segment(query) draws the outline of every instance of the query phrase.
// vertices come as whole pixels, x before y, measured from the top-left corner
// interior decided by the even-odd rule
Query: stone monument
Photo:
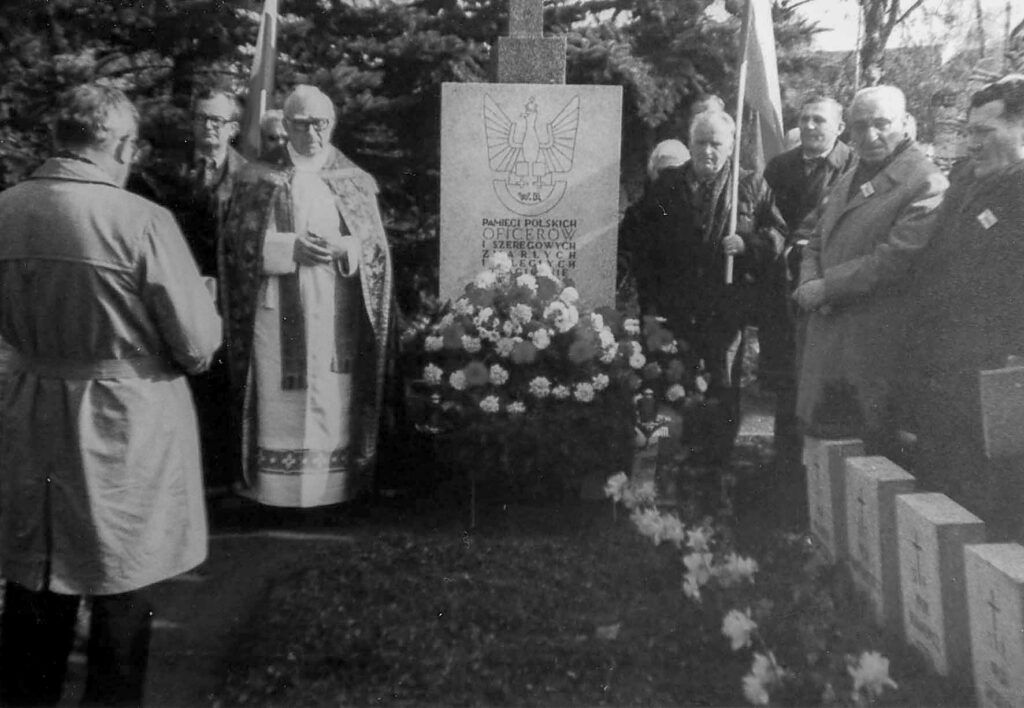
[[[825,551],[831,561],[837,562],[846,556],[847,542],[846,538],[845,457],[861,456],[865,453],[862,441],[855,439],[831,440],[805,437],[803,461],[807,471],[807,493],[810,528],[812,535]]]
[[[614,305],[617,246],[622,89],[618,86],[565,86],[565,39],[542,36],[542,0],[511,0],[509,37],[499,38],[495,66],[498,83],[445,83],[442,87],[440,285],[441,300],[456,299],[494,252],[509,252],[517,272],[528,272],[547,262],[560,278],[572,280],[586,306]]]

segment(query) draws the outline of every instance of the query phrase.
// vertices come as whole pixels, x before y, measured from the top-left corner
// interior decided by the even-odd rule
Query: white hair
[[[294,88],[285,101],[283,107],[285,116],[292,116],[318,105],[328,108],[332,121],[337,117],[334,105],[330,98],[316,86],[301,84]]]
[[[851,109],[860,102],[865,100],[872,99],[887,103],[896,109],[896,113],[901,114],[906,114],[906,99],[902,90],[895,86],[889,85],[877,85],[860,89],[855,95],[851,104]]]
[[[647,175],[652,181],[656,178],[662,169],[681,165],[691,158],[688,148],[680,141],[675,139],[668,139],[658,143],[651,152],[647,165]]]
[[[707,110],[694,115],[690,122],[689,129],[690,141],[692,145],[694,132],[700,127],[707,126],[725,127],[729,132],[731,137],[735,138],[735,122],[729,114],[723,111],[715,110]]]

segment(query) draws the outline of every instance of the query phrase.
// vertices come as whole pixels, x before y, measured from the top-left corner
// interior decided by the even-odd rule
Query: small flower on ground
[[[674,354],[678,353],[678,347],[676,341],[673,341],[669,343],[662,346],[661,349],[664,352],[670,354]]]
[[[495,285],[497,281],[497,276],[492,270],[483,270],[474,278],[474,284],[477,288],[486,289]]]
[[[466,379],[465,374],[461,369],[452,373],[449,378],[449,382],[453,389],[461,391],[466,389]]]
[[[679,384],[674,384],[667,389],[665,394],[666,398],[669,402],[675,402],[685,398],[686,393],[684,387]]]
[[[573,306],[560,301],[556,301],[551,303],[545,308],[544,317],[549,318],[557,331],[561,333],[569,332],[579,321],[579,311]]]
[[[529,382],[529,390],[530,394],[538,398],[546,398],[551,392],[551,383],[546,377],[536,377]]]
[[[751,645],[751,633],[757,628],[757,624],[750,618],[749,611],[745,613],[733,608],[723,619],[722,634],[730,640],[731,649],[735,651]]]
[[[860,656],[856,664],[848,665],[848,670],[854,682],[854,692],[858,693],[863,689],[873,698],[879,697],[886,688],[897,689],[897,685],[889,675],[889,660],[876,651],[865,651]]]
[[[495,348],[498,355],[504,358],[508,358],[511,354],[516,344],[516,340],[508,337],[502,337],[497,342]]]
[[[593,385],[589,383],[585,382],[576,384],[573,394],[577,401],[586,403],[594,400],[595,392]]]
[[[482,326],[492,317],[494,313],[493,309],[489,307],[485,307],[479,311],[479,313],[473,318],[474,324],[478,327]]]
[[[535,292],[537,288],[537,281],[535,275],[525,273],[520,275],[516,279],[516,284]]]
[[[451,326],[454,322],[454,315],[449,312],[443,316],[438,324],[438,329],[443,330]]]
[[[529,305],[521,304],[517,304],[510,310],[510,316],[513,321],[519,324],[525,324],[530,322],[533,318],[533,310]]]
[[[605,349],[615,347],[616,341],[613,332],[608,328],[606,327],[599,330],[598,335],[600,346]]]
[[[708,384],[704,376],[699,375],[695,377],[695,386],[700,393],[705,393],[708,389]]]
[[[504,368],[498,364],[495,364],[490,367],[489,374],[489,379],[492,384],[498,386],[504,385],[509,380],[509,372]]]
[[[638,319],[634,318],[629,318],[623,321],[624,332],[632,337],[640,334],[640,324]]]
[[[489,380],[490,375],[485,363],[478,361],[471,361],[464,369],[466,386],[471,387],[475,387],[484,386]]]
[[[597,332],[601,332],[605,327],[604,319],[602,315],[597,313],[592,313],[590,316],[590,320],[592,328]]]
[[[610,383],[609,377],[605,374],[601,373],[594,376],[592,380],[592,385],[595,391],[601,391],[606,389]]]
[[[423,371],[423,377],[426,382],[431,385],[435,385],[440,384],[444,373],[441,368],[433,364],[428,364]]]
[[[770,698],[764,686],[757,677],[752,674],[748,674],[743,679],[743,690],[744,696],[749,703],[753,705],[768,705]]]
[[[667,514],[662,516],[662,536],[663,540],[673,543],[677,548],[681,548],[685,541],[686,537],[686,531],[685,526],[681,520],[674,514]]]
[[[545,328],[541,328],[531,333],[530,337],[537,350],[545,350],[550,344],[551,340],[549,331]]]
[[[443,336],[426,336],[424,343],[424,349],[428,352],[434,352],[439,351],[443,348],[444,342]]]
[[[512,336],[521,333],[522,329],[521,325],[518,324],[510,320],[503,322],[501,329],[503,333],[507,336]]]
[[[698,527],[688,532],[687,544],[694,552],[708,552],[710,545],[710,538],[708,533],[705,528]]]
[[[759,568],[756,561],[750,558],[739,556],[735,553],[731,553],[726,556],[725,562],[715,568],[715,577],[723,587],[730,587],[738,584],[743,581],[753,582],[753,577]]]
[[[576,288],[571,286],[569,286],[564,288],[559,296],[559,300],[571,306],[576,304],[579,300],[579,294]]]
[[[615,502],[619,502],[622,498],[623,490],[628,481],[627,475],[623,472],[620,472],[607,479],[604,489],[605,495],[609,497]]]
[[[754,705],[768,705],[770,699],[769,690],[773,688],[783,680],[785,673],[777,664],[774,657],[771,653],[767,654],[756,653],[751,671],[743,680],[743,689],[745,698]]]
[[[646,362],[645,356],[641,353],[635,353],[630,356],[629,360],[629,364],[632,368],[637,370],[641,369],[645,366]]]
[[[686,575],[683,582],[682,589],[685,596],[696,602],[701,602],[700,586],[691,575]]]
[[[507,412],[512,415],[518,415],[522,414],[526,412],[526,405],[519,401],[514,401],[506,407]]]
[[[647,508],[643,509],[637,508],[631,514],[630,518],[636,527],[640,535],[650,538],[655,545],[659,545],[662,539],[663,526],[660,512],[655,508]]]
[[[454,304],[453,308],[456,313],[460,315],[472,315],[475,308],[473,304],[465,297],[460,297]]]
[[[639,485],[629,484],[623,490],[622,502],[627,508],[632,509],[642,506],[650,506],[654,504],[656,496],[656,491],[652,480]]]
[[[511,256],[506,252],[495,252],[489,257],[487,267],[499,273],[506,273],[511,272],[513,265]]]
[[[559,400],[563,400],[567,399],[571,395],[571,391],[567,386],[563,385],[557,385],[551,390],[551,394],[554,398]]]
[[[495,343],[500,339],[501,335],[496,330],[484,328],[478,328],[479,337],[483,340]]]
[[[713,559],[713,555],[708,552],[694,552],[684,556],[683,562],[687,570],[687,576],[692,577],[699,587],[705,586],[711,577],[711,563]]]
[[[498,397],[490,394],[481,400],[479,406],[484,412],[491,413],[497,413],[500,409],[500,403]]]
[[[467,335],[462,335],[461,342],[463,348],[466,352],[471,354],[479,352],[482,346],[480,338]]]
[[[617,347],[613,345],[612,346],[604,348],[602,353],[599,359],[602,363],[608,364],[612,363],[615,359],[617,355]]]

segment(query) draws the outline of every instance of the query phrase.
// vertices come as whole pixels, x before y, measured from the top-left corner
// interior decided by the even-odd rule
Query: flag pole
[[[739,78],[734,143],[730,189],[731,197],[730,201],[729,224],[728,234],[734,234],[737,228],[738,220],[738,204],[741,142],[745,93],[748,65],[747,53],[750,31],[750,3],[754,0],[747,0],[744,4],[744,13],[742,23],[740,51]],[[725,267],[725,282],[728,286],[733,283],[734,255],[727,255]]]

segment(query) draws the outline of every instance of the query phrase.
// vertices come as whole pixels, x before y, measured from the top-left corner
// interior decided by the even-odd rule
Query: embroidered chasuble
[[[244,381],[238,398],[243,412],[245,494],[266,505],[308,507],[342,502],[369,488],[380,407],[379,385],[365,386],[379,378],[378,355],[384,344],[377,332],[386,331],[390,293],[390,265],[383,233],[372,192],[359,191],[355,184],[372,185],[370,177],[353,166],[337,171],[340,154],[332,150],[310,160],[289,150],[290,169],[269,173],[264,165],[243,181],[228,220],[233,231],[222,256],[223,274],[228,284],[229,344],[233,384]],[[347,246],[347,256],[329,263],[303,267],[294,262],[295,235],[308,232]],[[261,220],[235,211],[255,208],[265,215]],[[248,351],[244,365],[237,360]]]

